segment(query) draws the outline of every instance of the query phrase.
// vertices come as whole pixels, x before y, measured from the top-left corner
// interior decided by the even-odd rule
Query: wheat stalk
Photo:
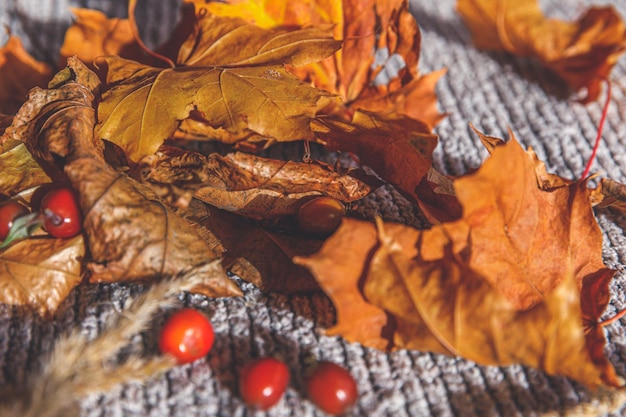
[[[171,368],[175,363],[175,358],[168,356],[163,356],[147,359],[132,355],[122,363],[114,365],[113,361],[120,349],[126,346],[132,336],[147,329],[155,312],[160,309],[170,308],[177,303],[173,295],[193,289],[224,273],[219,261],[213,261],[152,285],[148,290],[133,301],[127,302],[121,313],[108,320],[102,333],[91,342],[78,330],[74,330],[57,341],[42,370],[29,376],[26,388],[10,404],[0,405],[0,415],[4,417],[66,417],[77,416],[79,400],[87,395],[106,392],[118,384],[133,381],[144,381]]]

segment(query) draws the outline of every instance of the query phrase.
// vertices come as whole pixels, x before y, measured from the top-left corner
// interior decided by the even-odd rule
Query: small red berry
[[[0,241],[5,240],[8,235],[15,220],[16,219],[25,215],[29,213],[27,208],[16,201],[12,200],[0,205]]]
[[[304,203],[299,209],[297,217],[300,229],[307,233],[318,235],[328,235],[332,233],[337,229],[345,215],[345,208],[342,203],[335,199],[330,197],[318,197]]]
[[[78,199],[75,191],[71,188],[55,188],[48,192],[42,199],[41,204],[40,211],[43,217],[43,227],[51,236],[59,238],[67,238],[72,237],[80,233],[82,229],[82,214],[78,203]]]
[[[160,352],[174,355],[180,364],[188,363],[196,360],[204,356],[210,351],[214,341],[214,333],[213,328],[208,318],[203,314],[193,309],[182,309],[171,316],[164,325],[161,331],[159,341]]]
[[[288,367],[281,361],[271,357],[265,357],[257,360],[245,366],[240,376],[239,386],[240,394],[245,403],[259,410],[267,410],[275,405],[282,397],[287,387],[290,377]]]
[[[356,403],[357,395],[357,388],[355,380],[347,370],[333,362],[322,361],[317,364],[308,377],[305,382],[309,398],[316,406],[328,414],[337,415],[343,414]]]

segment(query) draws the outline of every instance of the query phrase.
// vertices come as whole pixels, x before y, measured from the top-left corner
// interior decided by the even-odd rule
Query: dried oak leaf
[[[27,99],[29,90],[33,87],[38,86],[42,87],[46,85],[52,74],[51,68],[46,64],[38,61],[34,58],[25,50],[21,41],[16,36],[9,36],[8,40],[4,46],[0,48],[0,113],[14,114]]]
[[[360,0],[326,1],[310,0],[301,2],[281,1],[230,0],[226,3],[213,2],[205,4],[200,0],[191,1],[200,10],[205,9],[219,16],[237,16],[265,28],[272,28],[284,26],[316,26],[333,25],[335,38],[343,39],[342,49],[323,61],[290,70],[303,80],[311,82],[317,87],[341,96],[344,102],[332,101],[321,111],[325,114],[335,114],[349,120],[354,110],[379,111],[395,111],[423,121],[432,129],[444,116],[437,109],[437,98],[434,91],[435,84],[444,70],[421,76],[417,69],[421,38],[419,29],[404,0]]]
[[[70,7],[75,19],[71,26],[66,30],[64,41],[60,49],[59,67],[63,67],[69,57],[75,56],[87,65],[91,65],[98,56],[115,55],[129,59],[139,59],[142,55],[142,51],[134,38],[129,20],[118,18],[108,18],[103,12],[96,10]]]
[[[539,60],[544,66],[557,74],[574,90],[586,89],[586,95],[581,101],[586,103],[595,100],[599,94],[602,81],[608,78],[611,70],[626,47],[626,25],[612,6],[590,8],[574,22],[546,18],[541,11],[538,1],[459,0],[456,7],[472,33],[475,45],[480,49],[499,50],[524,57],[533,57]]]
[[[208,67],[183,67],[163,70],[115,57],[106,57],[101,61],[107,65],[107,76],[108,90],[103,94],[98,109],[97,137],[114,142],[123,149],[131,160],[136,161],[147,155],[153,154],[175,131],[182,120],[188,118],[193,111],[201,113],[204,123],[215,129],[220,128],[229,134],[231,144],[254,133],[266,140],[289,141],[314,139],[309,125],[317,110],[317,102],[325,93],[307,85],[286,72],[281,65],[232,68]]]
[[[371,223],[346,220],[337,232],[326,241],[320,253],[308,258],[295,260],[310,268],[325,292],[332,294],[345,283],[328,279],[334,274],[332,265],[344,256],[348,244],[367,256],[356,259],[352,267],[361,271],[359,284],[362,294],[345,300],[334,298],[339,313],[337,328],[349,326],[342,317],[358,314],[359,304],[373,306],[392,316],[393,345],[398,348],[421,349],[462,356],[483,364],[500,364],[521,363],[579,380],[590,386],[605,384],[616,386],[620,384],[612,366],[603,354],[604,336],[596,324],[608,300],[608,283],[614,272],[603,265],[602,258],[602,237],[589,203],[590,192],[583,181],[545,190],[539,187],[533,158],[512,138],[508,143],[494,147],[491,157],[474,173],[456,180],[453,187],[463,208],[463,218],[433,226],[431,230],[421,231],[402,225],[378,224],[378,233]],[[348,334],[352,340],[359,340],[359,335]],[[351,306],[355,297],[358,305]]]
[[[47,156],[53,161],[61,158],[65,173],[79,193],[79,201],[84,214],[83,229],[87,240],[90,256],[89,268],[92,273],[90,279],[96,282],[121,281],[158,278],[164,276],[170,276],[216,258],[217,254],[192,230],[188,222],[169,209],[145,186],[118,172],[106,163],[94,137],[95,114],[92,106],[95,75],[76,59],[68,60],[69,79],[65,76],[57,77],[60,83],[48,90],[39,90],[31,94],[31,100],[18,112],[20,124],[31,118],[38,123],[27,123],[24,129],[18,130],[31,147],[38,145],[43,158]],[[211,296],[241,295],[239,288],[224,275],[212,279],[195,291]],[[65,103],[68,97],[75,98]]]
[[[0,302],[12,305],[25,305],[31,307],[44,317],[48,317],[54,314],[57,309],[74,287],[81,282],[81,267],[85,250],[84,241],[82,235],[69,239],[52,239],[48,237],[37,237],[17,242],[0,253]]]
[[[308,293],[319,290],[318,284],[307,269],[292,262],[293,257],[310,255],[319,250],[323,240],[311,238],[274,233],[231,213],[216,208],[194,199],[182,213],[196,226],[196,230],[212,248],[216,252],[223,255],[222,265],[232,273],[266,291],[285,293]]]
[[[141,171],[142,181],[150,184],[162,198],[166,197],[171,202],[183,207],[194,196],[210,205],[256,219],[273,219],[295,214],[302,203],[315,196],[327,195],[347,204],[368,195],[372,186],[352,176],[361,171],[354,170],[341,174],[328,164],[284,161],[237,152],[222,156],[216,153],[205,156],[195,153],[163,148],[157,154],[143,158]]]

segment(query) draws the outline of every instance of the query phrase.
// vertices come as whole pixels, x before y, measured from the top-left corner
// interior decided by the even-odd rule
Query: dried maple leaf
[[[50,177],[46,174],[38,163],[34,159],[24,143],[10,140],[0,144],[0,172],[2,172],[0,179],[0,194],[11,196],[26,189],[46,183],[51,181]]]
[[[6,44],[0,50],[0,113],[4,113],[11,114],[15,113],[26,100],[30,89],[36,86],[45,86],[52,75],[52,71],[48,65],[38,61],[34,58],[25,50],[21,41],[16,36],[10,36]]]
[[[322,142],[330,149],[348,151],[357,155],[361,163],[369,166],[386,181],[394,185],[420,205],[426,216],[433,222],[458,217],[456,198],[451,197],[446,201],[435,194],[430,184],[424,182],[428,173],[432,170],[432,153],[437,143],[437,136],[429,132],[431,128],[424,123],[401,114],[388,113],[384,114],[361,111],[356,111],[351,123],[331,118],[319,118],[312,123],[313,129]]]
[[[115,18],[110,19],[103,13],[97,10],[70,7],[70,9],[75,18],[73,24],[66,30],[64,41],[60,49],[59,67],[64,67],[68,58],[74,56],[90,66],[98,56],[115,55],[129,59],[136,59],[142,56],[141,49],[135,40],[131,28],[130,23],[127,19]]]
[[[285,293],[305,293],[319,290],[319,286],[308,270],[291,262],[292,257],[310,255],[318,250],[322,242],[318,239],[272,233],[238,216],[216,208],[194,199],[183,214],[198,227],[197,231],[212,248],[216,252],[223,254],[222,265],[234,274],[264,290]]]
[[[368,301],[362,294],[362,280],[367,271],[367,262],[377,243],[376,230],[371,227],[360,227],[351,219],[346,219],[337,231],[326,241],[318,252],[308,257],[295,257],[294,262],[309,269],[323,290],[329,297],[334,305],[336,313],[336,324],[327,330],[328,335],[340,335],[350,342],[357,342],[369,347],[380,349],[385,349],[391,346],[389,335],[385,330],[390,328],[389,317],[385,310]]]
[[[271,29],[266,29],[247,23],[243,19],[221,17],[210,14],[198,15],[194,31],[180,48],[177,63],[189,66],[226,66],[230,67],[241,66],[286,64],[300,66],[319,61],[331,55],[341,47],[341,42],[334,39],[331,27],[313,27],[298,29],[283,27]]]
[[[310,140],[314,138],[309,126],[311,118],[316,114],[318,100],[326,94],[305,84],[286,72],[282,66],[256,66],[236,68],[201,67],[177,68],[163,70],[115,57],[107,57],[102,61],[108,66],[107,79],[110,88],[103,95],[98,110],[97,137],[111,141],[124,149],[130,159],[136,161],[147,155],[153,154],[174,132],[182,120],[188,118],[193,109],[201,114],[206,123],[214,128],[221,128],[230,133],[232,143],[254,132],[266,139],[281,141]],[[171,86],[177,86],[174,93]]]
[[[459,0],[456,7],[472,33],[475,45],[480,49],[500,50],[521,56],[537,58],[543,65],[557,74],[574,90],[586,89],[586,95],[581,101],[586,102],[593,101],[598,97],[602,81],[608,78],[611,70],[626,47],[626,26],[612,6],[589,8],[575,23],[545,18],[537,0],[521,2],[508,0]]]
[[[149,279],[173,275],[216,258],[217,254],[192,230],[189,224],[159,201],[149,188],[118,172],[105,162],[99,142],[93,135],[95,116],[93,106],[93,92],[97,87],[95,75],[76,59],[72,58],[68,60],[69,69],[54,79],[51,90],[33,90],[30,100],[19,112],[16,121],[9,131],[27,142],[43,158],[55,161],[61,158],[64,172],[78,191],[84,216],[83,227],[89,248],[91,281],[111,281]],[[237,286],[224,275],[216,279],[212,279],[196,291],[211,296],[229,296],[242,294]]]
[[[354,170],[341,175],[331,166],[321,163],[308,163],[271,159],[239,152],[225,155],[211,154],[206,157],[200,154],[162,148],[161,152],[142,160],[141,175],[144,182],[150,183],[160,196],[183,208],[193,196],[215,207],[231,211],[250,218],[261,219],[277,218],[295,214],[302,202],[315,196],[326,195],[345,203],[353,202],[366,196],[373,187],[351,175],[361,171]]]
[[[357,297],[357,305],[367,303],[393,316],[393,342],[395,346],[460,355],[484,364],[522,363],[543,369],[548,373],[566,375],[592,386],[600,384],[619,385],[614,369],[598,347],[604,345],[604,338],[596,323],[608,300],[607,284],[615,272],[603,266],[602,257],[602,236],[594,217],[589,200],[590,192],[583,181],[548,189],[541,189],[536,172],[536,161],[512,138],[509,142],[494,147],[490,158],[474,173],[454,181],[455,192],[463,208],[462,219],[437,225],[425,232],[405,226],[379,224],[377,236],[370,223],[346,220],[339,230],[326,241],[320,253],[309,258],[295,260],[309,267],[326,293],[333,294],[344,284],[340,279],[330,280],[332,262],[340,262],[335,256],[345,256],[347,242],[353,247],[358,241],[358,252],[367,255],[356,259],[351,268],[361,270],[362,299]],[[333,298],[339,311],[351,311],[355,293],[350,299]],[[347,328],[347,324],[339,314],[337,328]],[[352,340],[360,340],[354,334],[347,332]],[[377,335],[384,337],[379,327]]]
[[[85,248],[82,235],[69,239],[53,239],[46,237],[39,237],[21,241],[0,252],[0,302],[13,305],[26,305],[31,307],[43,316],[48,317],[52,315],[74,287],[81,282],[82,264]]]
[[[226,3],[196,1],[191,1],[200,10],[207,10],[214,14],[222,16],[237,16],[265,28],[272,28],[284,26],[333,25],[335,37],[343,40],[343,47],[332,56],[319,63],[313,63],[301,68],[292,69],[301,79],[311,82],[317,87],[341,96],[344,103],[333,101],[323,110],[323,114],[335,114],[349,120],[354,110],[379,111],[391,111],[406,114],[427,124],[431,129],[445,116],[437,111],[437,100],[434,90],[435,84],[444,71],[423,75],[419,74],[417,67],[421,37],[419,29],[404,0],[356,0],[330,1],[310,0],[301,2],[254,0],[231,0]]]

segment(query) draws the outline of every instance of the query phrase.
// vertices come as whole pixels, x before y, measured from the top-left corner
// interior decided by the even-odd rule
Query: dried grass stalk
[[[118,384],[133,381],[144,381],[171,368],[175,363],[174,357],[164,356],[146,359],[133,354],[123,362],[115,365],[114,360],[120,349],[126,346],[132,336],[147,329],[155,312],[160,309],[173,307],[177,302],[173,296],[184,291],[188,291],[224,274],[219,261],[213,261],[152,285],[146,292],[127,304],[120,315],[112,317],[105,325],[105,329],[98,337],[90,341],[76,329],[57,341],[42,370],[30,376],[27,385],[10,404],[0,405],[0,417],[66,417],[77,416],[79,411],[79,400],[87,395],[106,392]]]

